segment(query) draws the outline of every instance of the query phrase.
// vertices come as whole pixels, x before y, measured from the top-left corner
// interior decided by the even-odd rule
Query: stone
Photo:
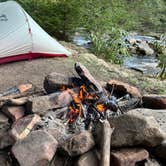
[[[18,120],[17,122],[12,125],[12,129],[10,130],[10,134],[15,141],[20,139],[24,139],[31,131],[38,122],[40,122],[41,119],[40,116],[36,115],[37,114],[33,114],[31,115],[25,116],[25,117]]]
[[[111,80],[107,83],[106,87],[108,91],[109,90],[111,92],[113,88],[113,92],[117,94],[118,94],[119,97],[126,96],[124,95],[129,94],[133,97],[141,97],[141,94],[139,90],[137,90],[139,89],[135,87],[123,82],[116,80]]]
[[[8,117],[4,115],[4,114],[0,112],[0,125],[6,123],[8,123]]]
[[[49,94],[51,93],[55,93],[57,91],[65,90],[67,88],[72,88],[73,84],[72,86],[72,79],[68,79],[70,78],[65,76],[65,75],[58,73],[54,72],[52,73],[51,73],[45,77],[44,83],[44,87],[45,91]]]
[[[14,122],[21,118],[25,115],[25,110],[23,106],[5,106],[2,108],[2,112],[10,118],[11,118],[13,122]]]
[[[94,139],[91,133],[87,131],[84,131],[79,134],[72,137],[65,141],[65,142],[62,147],[70,156],[77,156],[83,154],[88,151],[92,149],[93,148],[95,144]]]
[[[8,121],[8,117],[7,117],[2,113],[0,111],[0,149],[3,149],[11,145],[13,145],[13,141],[10,137],[8,133],[9,128],[10,130],[10,125]]]
[[[11,160],[7,154],[1,152],[0,157],[0,166],[12,166],[11,161]]]
[[[149,147],[154,147],[158,145],[166,138],[166,134],[161,130],[157,122],[154,117],[150,116],[144,116],[140,113],[134,110],[132,110],[124,114],[117,117],[113,117],[109,119],[110,123],[115,127],[115,129],[112,135],[112,139],[111,143],[113,147],[121,147],[128,146],[141,145]]]
[[[15,141],[14,140],[8,132],[5,132],[1,138],[0,139],[0,149],[4,149],[13,145],[14,145]]]
[[[66,156],[62,156],[62,155],[56,153],[54,156],[53,160],[52,160],[50,164],[49,162],[49,166],[64,166],[66,162],[68,159]],[[69,161],[66,163],[69,164]]]
[[[68,106],[72,100],[72,97],[70,91],[67,90],[62,92],[53,93],[49,95],[36,97],[33,98],[28,100],[26,106],[27,111],[30,113],[39,114],[39,115],[43,115],[48,112],[48,110],[61,108],[64,107]]]
[[[162,166],[160,164],[156,159],[152,158],[149,158],[145,161],[144,166]]]
[[[160,145],[155,148],[154,153],[156,156],[161,158],[165,160],[166,162],[166,140],[164,140]]]
[[[161,130],[163,130],[166,134],[166,110],[158,110],[150,109],[142,108],[138,108],[133,110],[136,111],[140,113],[144,116],[153,116],[160,126]]]
[[[111,164],[109,165],[114,166],[135,166],[136,163],[143,160],[147,159],[149,157],[149,153],[145,149],[135,148],[127,148],[125,149],[115,150],[111,152]]]
[[[99,92],[102,92],[103,90],[102,86],[98,83],[90,73],[86,67],[81,64],[82,63],[77,62],[76,64],[75,62],[75,69],[78,74],[81,78],[87,87],[89,87],[92,91],[92,89]]]
[[[99,166],[99,161],[96,154],[94,150],[92,151],[90,151],[80,156],[78,160],[75,165],[78,166]]]
[[[143,107],[153,109],[166,109],[166,96],[162,95],[164,96],[160,95],[154,95],[150,94],[152,95],[145,95],[142,97]]]
[[[30,133],[25,139],[17,141],[12,148],[12,152],[14,156],[17,160],[20,165],[23,166],[47,166],[52,159],[56,151],[58,143],[57,142],[52,136],[45,131],[38,130]]]
[[[139,54],[146,55],[154,55],[154,50],[151,48],[150,47],[146,41],[142,41],[139,43],[137,43],[137,49],[136,49]]]
[[[37,129],[40,129],[45,130],[50,134],[57,140],[59,144],[61,144],[67,139],[70,134],[67,134],[66,131],[66,126],[65,126],[63,121],[60,119],[56,118],[56,113],[57,109],[54,113],[54,111],[50,111],[43,116],[41,120],[36,126]]]

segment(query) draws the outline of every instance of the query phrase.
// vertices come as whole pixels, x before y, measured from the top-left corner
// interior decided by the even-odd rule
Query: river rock
[[[139,89],[126,83],[122,82],[118,80],[111,80],[107,83],[106,88],[111,92],[113,88],[113,91],[114,93],[121,97],[127,94],[129,94],[134,97],[141,97],[141,94],[139,90],[137,90]]]
[[[136,111],[140,113],[144,116],[153,116],[160,126],[160,127],[166,134],[166,110],[158,110],[150,109],[142,108],[138,108],[133,110]]]
[[[24,139],[31,131],[35,125],[36,124],[41,120],[40,116],[36,115],[37,114],[32,114],[20,119],[15,123],[12,126],[12,130],[11,128],[10,134],[15,141],[19,139]]]
[[[150,94],[152,95],[145,95],[142,97],[143,105],[145,108],[158,109],[166,109],[166,96],[162,95],[156,95]]]
[[[112,141],[111,139],[112,146],[117,147],[132,146],[136,145],[140,145],[152,147],[159,145],[166,137],[165,133],[160,129],[159,125],[155,119],[154,117],[150,116],[146,117],[134,110],[132,110],[127,113],[119,116],[120,117],[113,117],[109,119],[110,123],[115,127],[115,129],[112,135]]]
[[[154,55],[154,50],[150,47],[146,41],[141,41],[139,44],[137,41],[137,51],[139,54],[146,55]]]
[[[1,152],[0,157],[0,166],[12,166],[11,161],[11,160],[7,154]]]
[[[144,160],[148,158],[149,157],[149,153],[145,149],[135,148],[127,148],[125,149],[115,150],[111,152],[111,166],[135,166],[136,163]]]
[[[36,97],[33,98],[28,100],[26,106],[26,108],[29,113],[33,113],[41,115],[43,115],[48,112],[48,110],[61,108],[69,105],[72,100],[72,97],[69,91],[67,89],[66,91],[53,93],[49,95]]]
[[[20,166],[47,166],[52,159],[56,151],[58,143],[57,142],[51,135],[44,131],[38,130],[39,131],[34,131],[29,134],[26,138],[22,140],[18,140],[14,146],[12,148],[12,152],[14,156],[17,160],[19,162]]]
[[[77,156],[83,154],[93,148],[95,144],[94,139],[91,133],[87,131],[84,131],[79,134],[72,137],[65,141],[64,146],[63,144],[63,149],[71,156]]]
[[[160,145],[155,148],[154,153],[155,155],[165,160],[166,162],[166,140],[164,140]]]
[[[44,87],[45,91],[49,94],[49,93],[53,93],[57,91],[64,90],[66,88],[72,88],[73,84],[72,86],[72,79],[69,79],[71,78],[65,76],[65,75],[58,73],[54,72],[52,73],[51,73],[45,77],[44,83]]]
[[[25,110],[23,106],[5,106],[4,108],[3,106],[2,112],[8,116],[8,117],[12,119],[13,123],[14,122],[23,117],[25,113]]]
[[[98,166],[99,164],[99,162],[96,154],[95,151],[90,151],[80,156],[76,164],[76,166]]]
[[[144,166],[162,166],[160,164],[156,159],[152,158],[149,158],[145,161]]]

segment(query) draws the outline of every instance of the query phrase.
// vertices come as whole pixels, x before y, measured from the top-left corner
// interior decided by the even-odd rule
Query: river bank
[[[74,74],[73,68],[74,62],[80,62],[87,67],[96,79],[100,81],[108,81],[113,78],[129,83],[136,86],[141,89],[142,93],[166,94],[166,81],[162,81],[156,78],[148,77],[144,75],[139,72],[127,69],[125,67],[113,64],[108,63],[92,54],[86,49],[82,47],[70,43],[62,42],[62,44],[72,52],[73,56],[66,58],[60,58],[42,59],[38,59],[30,61],[26,61],[18,62],[2,65],[0,67],[0,76],[1,80],[0,85],[0,91],[3,91],[9,88],[19,84],[26,83],[31,83],[35,86],[39,88],[43,87],[42,83],[45,76],[51,72],[55,72],[64,74],[68,76]]]

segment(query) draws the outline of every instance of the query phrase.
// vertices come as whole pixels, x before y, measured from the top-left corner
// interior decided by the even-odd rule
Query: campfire
[[[29,84],[22,85],[8,89],[7,91],[0,94],[0,149],[6,153],[5,161],[11,164],[9,166],[15,165],[22,166],[47,166],[48,164],[51,166],[70,166],[74,165],[83,166],[109,166],[110,164],[114,166],[132,166],[138,163],[142,164],[148,161],[149,157],[149,152],[142,147],[146,146],[150,148],[161,144],[165,137],[161,130],[158,128],[157,123],[154,118],[145,117],[139,113],[142,106],[148,106],[153,101],[158,108],[166,108],[163,97],[154,98],[146,96],[142,97],[140,91],[135,87],[117,80],[111,80],[107,83],[102,83],[96,80],[90,73],[86,67],[79,63],[76,63],[74,68],[77,75],[69,77],[58,73],[52,73],[45,77],[44,84],[44,89],[40,90]],[[1,163],[1,153],[0,155],[0,165]],[[136,147],[141,146],[141,148]]]

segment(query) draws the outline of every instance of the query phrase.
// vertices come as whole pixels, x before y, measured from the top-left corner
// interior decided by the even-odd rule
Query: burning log
[[[75,69],[78,74],[84,82],[86,86],[93,90],[98,92],[102,92],[103,90],[102,86],[98,83],[90,73],[86,67],[79,63],[76,63],[75,65]]]

